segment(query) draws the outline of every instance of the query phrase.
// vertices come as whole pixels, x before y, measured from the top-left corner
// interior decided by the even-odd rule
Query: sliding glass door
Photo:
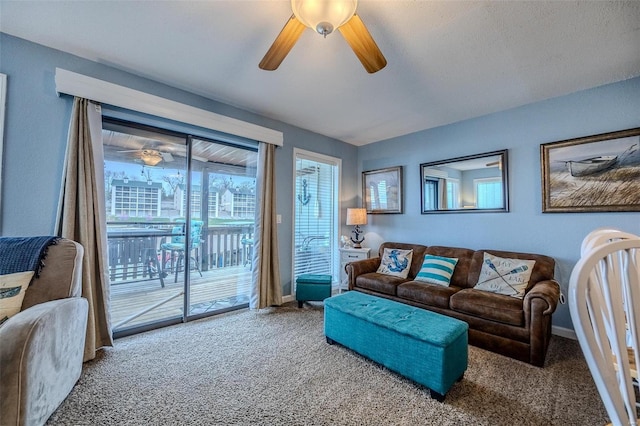
[[[221,142],[105,118],[103,125],[103,140],[105,156],[105,183],[107,218],[107,234],[111,296],[110,311],[115,335],[125,335],[151,328],[247,306],[251,279],[251,257],[255,208],[255,181],[257,149],[236,146]]]
[[[194,251],[190,259],[193,267],[187,270],[190,287],[185,304],[188,317],[195,317],[229,310],[239,306],[248,306],[250,291],[253,241],[255,217],[257,150],[250,150],[194,138],[191,141],[191,173],[190,188],[192,204],[190,208],[192,245]]]

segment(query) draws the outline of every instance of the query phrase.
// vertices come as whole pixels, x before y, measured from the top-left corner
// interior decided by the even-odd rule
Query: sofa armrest
[[[362,260],[349,263],[345,266],[345,271],[348,277],[349,286],[348,287],[351,291],[355,286],[355,281],[358,276],[367,273],[376,272],[379,266],[381,261],[380,257],[371,258]]]
[[[3,396],[0,400],[0,417],[3,425],[26,424],[43,424],[69,393],[81,375],[87,322],[88,304],[85,298],[73,297],[41,303],[18,313],[5,322],[0,329],[0,392]]]
[[[546,307],[542,313],[544,315],[551,315],[556,309],[560,296],[560,287],[557,281],[553,280],[544,280],[537,283],[528,291],[524,298],[524,306],[525,314],[527,314],[531,307],[534,299],[540,299],[546,303]]]
[[[537,283],[531,288],[525,296],[523,301],[523,305],[525,317],[525,326],[530,330],[530,358],[529,362],[534,365],[543,366],[551,335],[551,317],[557,306],[560,296],[560,287],[556,280],[545,280]]]

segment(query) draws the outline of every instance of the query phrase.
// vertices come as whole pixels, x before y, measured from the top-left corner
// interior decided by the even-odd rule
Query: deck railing
[[[112,284],[152,279],[162,272],[169,274],[174,273],[169,269],[176,266],[171,257],[171,251],[161,250],[161,245],[176,235],[172,231],[176,224],[175,222],[108,222],[108,248],[109,276]],[[203,227],[200,244],[190,253],[199,263],[200,269],[204,271],[211,269],[238,266],[250,267],[253,247],[253,224],[242,224],[240,225],[219,225]]]

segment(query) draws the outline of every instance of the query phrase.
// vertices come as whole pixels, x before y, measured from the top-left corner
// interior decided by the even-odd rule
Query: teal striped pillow
[[[426,254],[424,258],[423,264],[415,279],[417,281],[422,281],[433,284],[445,286],[449,286],[451,278],[458,260],[457,258],[450,258]]]

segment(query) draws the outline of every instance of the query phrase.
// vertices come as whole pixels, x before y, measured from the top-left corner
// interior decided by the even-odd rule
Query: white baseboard
[[[282,301],[283,299],[283,303],[287,303],[295,300],[295,297],[292,295],[286,295],[288,296],[283,296]]]
[[[562,337],[568,338],[570,339],[577,340],[577,336],[574,330],[562,327],[554,326],[552,326],[552,334]]]

